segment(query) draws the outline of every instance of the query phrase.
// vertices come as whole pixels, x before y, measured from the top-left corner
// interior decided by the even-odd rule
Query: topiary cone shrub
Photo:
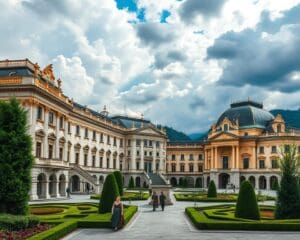
[[[119,171],[114,171],[113,173],[115,177],[118,187],[120,196],[123,196],[124,192],[123,191],[123,180],[122,173]]]
[[[99,204],[99,213],[104,213],[111,212],[112,206],[117,196],[119,196],[119,192],[118,187],[114,174],[110,174],[106,177],[101,195],[101,198]]]
[[[215,198],[217,197],[217,193],[216,186],[213,180],[211,180],[209,184],[207,195],[208,198]]]
[[[130,177],[128,188],[131,189],[135,188],[134,187],[134,181],[133,177]]]
[[[260,214],[259,210],[255,193],[252,184],[248,181],[244,181],[241,186],[238,197],[236,205],[235,213],[235,217],[240,218],[256,220],[260,220]]]

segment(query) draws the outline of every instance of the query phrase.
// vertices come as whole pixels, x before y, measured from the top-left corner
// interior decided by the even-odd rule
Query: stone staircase
[[[93,186],[94,189],[97,189],[98,188],[98,184],[95,180],[93,176],[92,178],[92,175],[91,175],[86,171],[79,166],[74,164],[71,167],[71,175],[77,174],[78,175],[83,179],[92,186]]]
[[[162,186],[167,185],[167,184],[163,177],[160,175],[156,173],[148,173],[148,175],[151,181],[151,185],[160,186]]]

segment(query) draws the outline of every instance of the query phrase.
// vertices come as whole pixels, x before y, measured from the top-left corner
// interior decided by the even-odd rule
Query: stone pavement
[[[124,229],[116,232],[114,232],[108,229],[79,229],[64,238],[64,240],[95,240],[104,239],[102,240],[119,239],[125,240],[138,239],[144,240],[153,239],[191,240],[198,239],[210,240],[223,239],[229,240],[233,239],[244,240],[248,239],[263,240],[280,240],[283,238],[286,240],[296,240],[300,239],[300,233],[270,232],[248,232],[212,231],[200,231],[194,228],[185,215],[184,210],[186,206],[193,206],[194,203],[190,202],[177,202],[173,199],[175,204],[172,206],[167,206],[163,213],[160,209],[157,211],[152,213],[152,208],[144,201],[132,202],[139,206],[139,210],[135,217],[131,221]],[[197,203],[198,206],[209,205],[216,205],[212,203]],[[82,195],[79,200],[84,201]]]

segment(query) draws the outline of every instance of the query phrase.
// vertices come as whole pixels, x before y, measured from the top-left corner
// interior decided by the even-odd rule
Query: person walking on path
[[[153,211],[155,211],[158,206],[158,196],[154,190],[152,197],[152,199]]]
[[[166,197],[162,191],[159,197],[159,199],[162,211],[164,211],[165,205],[165,201]]]
[[[66,190],[67,196],[69,199],[70,197],[70,188],[68,186]]]
[[[123,227],[124,223],[123,206],[122,202],[121,201],[120,196],[117,196],[116,199],[113,204],[112,209],[112,217],[111,219],[112,229],[116,231],[117,230]]]

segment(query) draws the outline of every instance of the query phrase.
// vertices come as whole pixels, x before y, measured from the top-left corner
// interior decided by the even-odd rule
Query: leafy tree
[[[124,193],[123,190],[123,180],[122,173],[119,171],[114,171],[113,173],[115,177],[119,190],[120,197],[121,195],[122,197]]]
[[[119,190],[114,174],[109,174],[106,178],[104,184],[102,192],[101,197],[99,204],[99,213],[104,213],[111,212],[112,206],[117,196],[119,196]]]
[[[213,180],[211,180],[209,184],[207,195],[208,198],[215,198],[217,197],[217,193],[216,186]]]
[[[31,186],[31,170],[33,161],[32,148],[32,140],[27,131],[27,112],[16,99],[12,99],[7,102],[0,102],[0,179],[0,213],[6,213],[24,215],[28,212],[28,208],[29,193]]]
[[[134,180],[132,176],[131,175],[129,182],[128,188],[133,189],[134,187]]]
[[[249,181],[243,181],[243,182],[240,189],[237,201],[235,213],[235,217],[240,218],[256,220],[260,220],[260,214],[254,189],[252,185]]]
[[[298,180],[299,178],[298,174],[299,164],[299,155],[297,155],[297,149],[295,145],[287,145],[284,150],[281,154],[280,162],[281,176],[282,174],[279,190],[278,188],[275,216],[276,219],[291,219],[300,218],[300,193]]]

